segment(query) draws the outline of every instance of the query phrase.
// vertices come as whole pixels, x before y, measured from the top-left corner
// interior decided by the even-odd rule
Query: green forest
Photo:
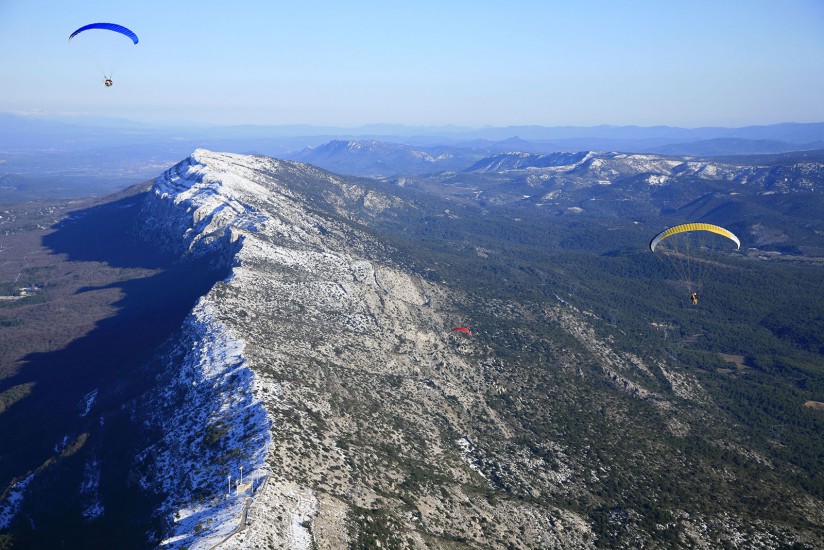
[[[520,396],[536,399],[532,408],[502,396],[493,399],[497,410],[521,419],[523,441],[560,440],[584,453],[594,470],[606,467],[614,472],[607,480],[589,483],[590,495],[560,494],[551,502],[586,514],[594,524],[600,547],[633,543],[628,523],[643,531],[657,532],[662,545],[679,546],[674,510],[716,515],[731,512],[757,523],[762,520],[820,531],[805,518],[801,494],[824,500],[824,412],[804,403],[824,401],[824,267],[814,261],[765,260],[739,252],[724,253],[710,273],[698,305],[693,305],[671,266],[648,250],[649,238],[678,218],[657,218],[639,222],[610,218],[564,216],[518,207],[485,209],[473,205],[433,204],[434,198],[416,199],[429,201],[426,212],[449,210],[449,214],[394,220],[384,225],[399,262],[408,264],[428,280],[445,283],[465,294],[473,333],[516,373],[508,378]],[[589,313],[597,335],[619,352],[635,354],[649,365],[661,362],[688,372],[707,390],[709,406],[679,400],[665,377],[659,373],[658,390],[679,406],[673,418],[689,427],[688,435],[678,437],[661,430],[662,415],[647,404],[618,399],[605,383],[570,376],[553,367],[560,357],[581,347],[555,325],[497,315],[492,305],[505,301],[534,309],[561,301]],[[581,392],[599,406],[581,407]],[[530,498],[527,492],[508,487],[516,498]],[[718,471],[731,471],[730,479],[720,480]]]

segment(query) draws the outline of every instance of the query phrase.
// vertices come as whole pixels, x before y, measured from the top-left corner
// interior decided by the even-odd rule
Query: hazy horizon
[[[300,123],[213,123],[190,120],[170,121],[166,120],[146,121],[126,117],[97,115],[93,113],[30,111],[0,111],[0,116],[10,116],[33,120],[39,120],[88,126],[109,126],[118,127],[143,126],[147,128],[168,129],[188,129],[273,128],[303,130],[333,130],[337,131],[358,130],[368,130],[377,134],[381,129],[390,130],[428,130],[446,133],[470,133],[488,130],[501,130],[511,128],[572,129],[631,129],[648,130],[661,129],[684,130],[720,129],[737,130],[755,127],[770,127],[786,125],[809,125],[824,124],[824,119],[806,121],[788,120],[766,123],[756,123],[733,126],[716,125],[684,126],[664,124],[611,124],[607,123],[554,125],[532,123],[495,125],[491,124],[463,125],[445,123],[441,124],[419,124],[390,121],[377,121],[348,125]]]

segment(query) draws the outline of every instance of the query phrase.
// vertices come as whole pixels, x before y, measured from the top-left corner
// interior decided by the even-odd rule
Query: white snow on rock
[[[210,244],[227,237],[231,240],[235,238],[232,230],[256,231],[267,218],[254,208],[239,199],[247,194],[261,199],[267,195],[267,190],[255,181],[254,168],[264,165],[263,160],[256,164],[257,157],[241,157],[237,155],[221,154],[198,149],[189,158],[169,169],[153,183],[152,192],[159,200],[152,203],[156,211],[149,213],[149,221],[162,224],[153,230],[172,250],[185,250],[202,253],[208,251],[209,247],[197,246]],[[237,163],[238,158],[253,159],[242,164]],[[278,163],[272,159],[268,159],[270,163]]]
[[[461,450],[460,452],[463,460],[469,467],[485,479],[487,478],[478,463],[477,459],[473,457],[474,449],[474,445],[466,435],[456,441]]]
[[[84,396],[81,400],[78,406],[81,410],[79,417],[84,417],[88,415],[97,397],[98,393],[98,389],[95,389]]]
[[[95,457],[85,465],[80,489],[81,501],[83,504],[82,516],[88,521],[93,520],[103,515],[104,511],[104,507],[100,499],[99,491],[100,477],[100,465]]]
[[[163,440],[147,450],[142,459],[154,465],[142,480],[144,488],[163,491],[167,495],[160,514],[170,519],[172,534],[162,544],[168,548],[206,548],[228,536],[237,526],[244,503],[244,495],[229,491],[227,476],[237,477],[241,465],[246,479],[259,480],[266,475],[265,458],[269,443],[269,422],[262,404],[253,397],[254,376],[243,355],[244,343],[231,335],[224,325],[214,318],[214,306],[203,298],[185,322],[184,338],[178,351],[183,355],[181,364],[171,357],[177,368],[154,397],[157,413],[154,419],[164,433]]]
[[[12,520],[18,512],[23,499],[25,490],[28,485],[34,478],[36,474],[32,473],[27,477],[13,485],[8,493],[7,497],[0,503],[0,529],[4,529],[8,527]]]
[[[270,476],[265,461],[271,440],[269,416],[258,397],[262,390],[245,354],[246,343],[230,325],[240,306],[210,293],[202,298],[184,323],[182,340],[167,359],[169,367],[148,407],[156,412],[150,420],[164,434],[161,440],[145,451],[139,461],[146,465],[141,481],[146,490],[160,490],[166,497],[159,514],[169,526],[162,544],[164,548],[209,548],[216,544],[234,545],[246,536],[242,518],[254,505],[262,486],[276,487],[262,482]],[[346,295],[345,283],[324,278],[284,289],[271,278],[268,270],[352,274],[366,266],[315,245],[329,231],[323,218],[308,212],[289,185],[281,184],[279,177],[296,166],[270,158],[216,153],[200,149],[156,179],[143,211],[145,236],[173,251],[196,256],[215,251],[223,252],[234,268],[222,287],[241,293],[256,287],[264,297],[271,293],[291,299],[272,300],[269,313],[264,308],[260,313],[277,315],[277,309],[299,303],[302,291],[333,304]],[[317,507],[316,498],[298,498],[283,511],[293,518],[289,532],[282,534],[292,548],[311,548],[312,540],[308,525]],[[229,479],[237,480],[242,466],[244,481],[251,481],[251,489],[239,493]],[[283,390],[264,384],[269,400]],[[354,314],[352,325],[369,321]],[[375,281],[374,270],[369,266],[371,281]],[[242,323],[238,328],[243,332],[249,328]],[[292,489],[303,495],[304,488]],[[247,314],[256,315],[253,307]]]

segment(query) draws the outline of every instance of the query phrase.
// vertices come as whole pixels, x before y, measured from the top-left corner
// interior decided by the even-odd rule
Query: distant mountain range
[[[153,176],[196,148],[202,147],[239,153],[253,153],[306,162],[342,174],[376,177],[431,174],[436,172],[465,170],[485,157],[512,152],[543,154],[595,151],[702,157],[774,154],[824,149],[824,123],[793,123],[735,128],[694,128],[618,126],[569,127],[520,126],[473,128],[446,126],[370,125],[352,128],[297,125],[279,126],[244,125],[219,127],[155,126],[117,119],[27,116],[0,113],[0,174],[5,182],[0,190],[0,202],[42,198],[100,196]]]
[[[586,152],[542,154],[526,153],[501,153],[479,160],[464,171],[389,180],[407,187],[417,187],[451,199],[483,204],[514,204],[564,213],[581,213],[641,217],[682,210],[685,217],[696,218],[712,216],[711,209],[735,203],[740,211],[744,204],[764,206],[769,203],[771,208],[797,218],[815,220],[824,204],[824,150],[783,156],[727,157],[721,160],[639,154]],[[745,218],[727,213],[726,218],[747,222]]]
[[[114,147],[126,144],[169,141],[180,142],[196,141],[203,144],[254,148],[254,144],[265,149],[282,148],[270,153],[282,153],[287,150],[296,151],[310,145],[317,146],[333,139],[394,141],[419,146],[445,145],[482,148],[510,140],[511,150],[530,150],[537,146],[543,152],[582,150],[692,154],[684,150],[691,144],[701,141],[702,154],[714,154],[715,149],[725,154],[780,152],[821,148],[824,141],[824,123],[790,123],[732,128],[717,127],[683,128],[664,126],[568,126],[552,127],[533,125],[473,128],[449,126],[413,126],[382,124],[347,128],[301,125],[171,126],[152,125],[117,119],[28,116],[0,113],[0,151],[54,147],[69,150],[86,149],[92,147]],[[671,147],[668,151],[653,149]]]
[[[388,176],[401,173],[410,174],[418,174],[438,172],[448,170],[461,170],[474,160],[479,160],[494,151],[491,147],[482,148],[443,146],[416,146],[371,140],[335,140],[317,147],[308,147],[296,154],[289,155],[291,159],[301,161],[341,173],[368,176]]]

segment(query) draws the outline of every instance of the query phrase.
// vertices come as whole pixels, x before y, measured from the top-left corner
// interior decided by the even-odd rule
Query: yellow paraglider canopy
[[[737,236],[728,230],[716,225],[705,223],[688,223],[671,227],[658,234],[650,243],[650,250],[654,252],[656,247],[663,239],[676,234],[693,231],[709,231],[726,237],[736,243],[736,250],[740,249],[740,241]]]

